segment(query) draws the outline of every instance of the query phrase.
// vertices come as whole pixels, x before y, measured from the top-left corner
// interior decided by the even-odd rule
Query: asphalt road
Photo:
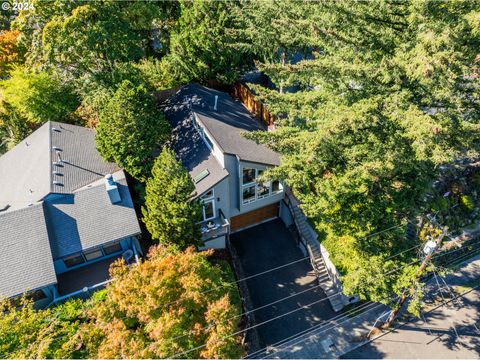
[[[422,359],[478,359],[480,355],[480,291],[478,288],[465,294],[459,300],[440,307],[426,314],[425,319],[415,321],[404,324],[393,331],[341,357],[343,358],[378,359],[382,358],[409,359],[413,358]]]
[[[255,309],[291,295],[300,294],[267,307],[255,311],[254,315],[257,324],[259,324],[319,300],[327,297],[318,284],[308,259],[306,259],[289,266],[258,276],[246,281],[252,300]],[[296,246],[290,233],[280,219],[271,221],[231,235],[231,243],[236,249],[244,269],[245,276],[250,276],[306,257]],[[320,323],[321,321],[336,316],[327,299],[309,307],[295,312],[257,327],[260,343],[262,347],[278,342]]]

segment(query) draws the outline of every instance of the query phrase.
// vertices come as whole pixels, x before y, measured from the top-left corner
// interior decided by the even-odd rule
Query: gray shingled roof
[[[52,122],[48,122],[0,158],[0,296],[12,296],[57,282],[53,264],[53,257],[57,258],[115,240],[141,233],[127,185],[124,172],[115,164],[105,162],[96,150],[93,130],[73,125]],[[114,178],[118,181],[122,202],[112,205],[105,188],[104,175],[114,172]],[[1,211],[5,205],[9,205],[7,210]]]
[[[54,260],[80,251],[122,238],[139,234],[140,230],[126,180],[124,171],[117,171],[113,176],[118,185],[121,198],[121,203],[112,204],[106,191],[104,180],[98,181],[90,187],[85,187],[71,194],[57,195],[47,198],[45,202],[52,253]]]
[[[179,107],[185,107],[191,112],[195,112],[209,133],[216,141],[224,153],[236,155],[242,160],[270,165],[280,165],[280,155],[263,145],[251,140],[245,138],[241,133],[246,132],[266,130],[265,126],[257,120],[251,116],[250,112],[239,102],[235,100],[228,94],[196,84],[191,84],[180,89],[174,97],[170,99],[170,103]],[[215,96],[218,95],[217,110],[214,110]]]
[[[164,105],[164,110],[167,117],[173,128],[172,143],[173,148],[178,158],[193,178],[204,170],[209,170],[209,175],[202,180],[195,184],[197,194],[200,195],[226,177],[228,173],[218,162],[207,147],[196,130],[192,125],[190,99],[188,96],[183,96],[181,91],[168,100]]]
[[[0,208],[8,204],[10,206],[8,211],[12,211],[42,200],[45,196],[52,192],[57,193],[69,193],[98,179],[109,173],[119,170],[117,164],[105,162],[96,149],[94,138],[95,134],[93,130],[78,126],[53,122],[47,122],[15,147],[0,157]],[[61,167],[54,164],[59,161],[59,156],[64,162]],[[61,149],[57,153],[56,148]]]
[[[50,144],[49,125],[45,124],[12,149],[0,157],[0,209],[9,204],[8,212],[19,209],[41,200],[46,195],[50,192],[50,154],[49,150]]]
[[[63,123],[50,122],[51,128],[51,153],[52,167],[51,192],[60,193],[70,193],[79,188],[121,169],[114,163],[109,163],[103,160],[103,159],[96,149],[95,138],[95,131],[87,128]],[[62,150],[59,154],[64,163],[62,168],[52,164],[60,159],[53,147],[57,147]],[[57,181],[63,185],[55,185],[53,181]],[[53,175],[56,171],[61,175]]]
[[[22,294],[23,292],[56,283],[57,281],[54,269],[42,203],[18,210],[0,213],[0,297],[9,297]]]

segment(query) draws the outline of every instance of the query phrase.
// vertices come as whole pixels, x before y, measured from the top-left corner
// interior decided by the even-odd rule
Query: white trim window
[[[214,189],[210,190],[200,197],[202,204],[202,215],[203,221],[205,221],[210,220],[215,218],[215,202]]]
[[[254,201],[263,199],[283,191],[283,187],[278,180],[262,182],[258,182],[255,180],[263,174],[264,170],[246,166],[242,168],[241,190],[242,202],[243,206],[244,205],[254,202]]]

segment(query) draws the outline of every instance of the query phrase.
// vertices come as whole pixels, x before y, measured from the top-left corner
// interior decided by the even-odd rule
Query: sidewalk
[[[377,318],[389,310],[388,307],[382,304],[375,303],[370,305],[366,311],[356,316],[349,317],[343,316],[337,320],[326,322],[318,328],[271,349],[256,358],[276,359],[285,358],[293,359],[324,358],[337,358],[343,354],[356,348],[366,342],[366,336],[371,329]]]
[[[368,343],[366,337],[378,317],[385,313],[388,309],[385,305],[375,304],[367,310],[358,316],[350,317],[343,317],[335,321],[329,322],[305,334],[273,348],[257,357],[274,359],[285,358],[337,358],[343,355],[346,359],[355,354],[350,352]],[[464,263],[456,272],[446,275],[444,280],[450,286],[457,287],[457,292],[466,292],[462,287],[479,281],[480,269],[480,255]],[[473,321],[475,312],[477,312],[475,302],[472,307],[460,313]],[[440,315],[447,318],[454,316],[458,311],[451,314],[448,311]],[[398,354],[390,357],[401,357],[402,348],[400,345]],[[479,296],[477,291],[472,291],[471,297]],[[431,282],[432,291],[436,289],[435,284]],[[369,355],[374,358],[376,354],[372,351]],[[395,333],[386,331],[385,334]]]

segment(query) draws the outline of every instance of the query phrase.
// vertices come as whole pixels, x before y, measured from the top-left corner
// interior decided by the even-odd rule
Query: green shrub
[[[467,195],[461,195],[460,198],[460,205],[462,209],[468,212],[469,212],[473,211],[475,206],[473,201],[471,197]]]

